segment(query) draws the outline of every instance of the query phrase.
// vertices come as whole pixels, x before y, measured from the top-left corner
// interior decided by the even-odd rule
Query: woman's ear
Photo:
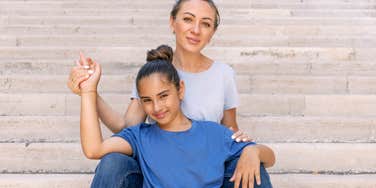
[[[179,94],[179,99],[182,100],[184,99],[185,89],[185,85],[183,80],[180,80],[179,87],[178,96]]]
[[[169,24],[170,30],[171,30],[174,35],[175,33],[175,20],[171,15],[170,17]]]

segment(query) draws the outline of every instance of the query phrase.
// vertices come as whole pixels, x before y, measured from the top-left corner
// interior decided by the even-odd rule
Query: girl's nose
[[[153,108],[154,107],[153,111],[154,109],[154,112],[158,112],[161,111],[162,107],[162,106],[159,101],[156,101],[154,104]]]

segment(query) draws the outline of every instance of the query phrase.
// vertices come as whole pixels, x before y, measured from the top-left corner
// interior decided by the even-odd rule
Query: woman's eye
[[[193,20],[191,18],[187,17],[186,17],[182,19],[186,22],[191,22]]]
[[[206,27],[210,28],[211,26],[211,24],[206,22],[203,22],[203,25]]]
[[[165,98],[169,95],[165,94],[167,95],[161,95],[161,98]]]

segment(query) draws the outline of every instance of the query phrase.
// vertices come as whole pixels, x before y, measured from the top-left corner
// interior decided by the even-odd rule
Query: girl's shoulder
[[[223,125],[213,121],[206,121],[202,120],[198,121],[194,120],[197,126],[201,127],[205,129],[215,130],[222,131],[226,129],[227,129],[227,127]]]

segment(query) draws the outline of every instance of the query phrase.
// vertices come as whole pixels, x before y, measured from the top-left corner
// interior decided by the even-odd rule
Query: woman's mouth
[[[199,41],[201,40],[190,37],[186,37],[189,43],[195,45],[199,44],[201,42]]]

